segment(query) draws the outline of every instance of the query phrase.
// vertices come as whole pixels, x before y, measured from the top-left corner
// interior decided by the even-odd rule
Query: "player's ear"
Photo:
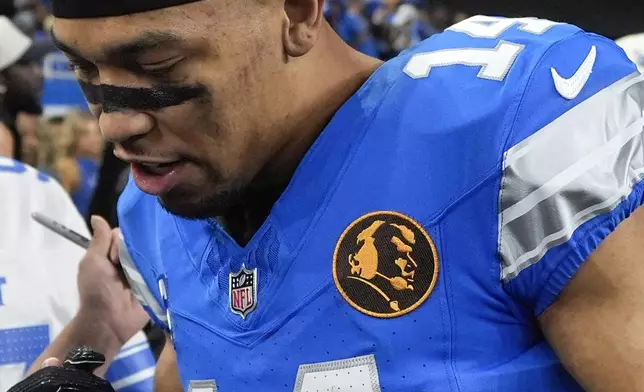
[[[287,55],[291,57],[299,57],[309,52],[312,48],[319,34],[324,21],[323,6],[324,0],[284,0],[285,18],[283,29],[283,37],[284,47]]]

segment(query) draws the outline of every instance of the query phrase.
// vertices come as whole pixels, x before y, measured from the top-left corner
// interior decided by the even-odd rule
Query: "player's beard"
[[[209,168],[206,178],[205,183],[201,185],[182,185],[174,187],[164,194],[158,197],[159,202],[164,209],[170,213],[177,216],[188,219],[205,219],[218,217],[226,215],[229,210],[239,204],[243,197],[244,191],[244,187],[231,184],[227,186],[215,185],[222,183],[222,176],[215,169]]]

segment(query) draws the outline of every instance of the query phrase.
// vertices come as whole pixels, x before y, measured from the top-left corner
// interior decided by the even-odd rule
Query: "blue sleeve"
[[[543,54],[527,80],[504,151],[499,207],[499,251],[502,261],[502,280],[507,290],[519,301],[529,305],[538,316],[552,304],[586,259],[617,226],[642,204],[644,187],[641,181],[644,170],[643,126],[644,83],[635,66],[611,40],[592,34],[580,32],[555,43]]]
[[[120,261],[133,293],[150,316],[153,322],[166,332],[170,330],[167,307],[167,296],[165,275],[157,253],[149,251],[150,244],[156,244],[156,199],[139,191],[130,179],[118,202],[118,209],[121,234],[119,241],[119,255]]]
[[[141,332],[127,344],[123,348],[120,352],[114,359],[105,375],[105,379],[109,381],[116,392],[151,392],[155,389],[153,387],[156,361],[144,334]]]
[[[167,294],[165,288],[165,280],[159,277],[154,270],[138,268],[138,265],[144,266],[149,265],[145,260],[141,254],[131,247],[122,236],[119,245],[119,256],[120,262],[133,294],[137,299],[155,324],[161,328],[166,332],[170,332],[170,328],[168,324],[167,307],[166,308]],[[125,230],[123,226],[120,230]],[[157,285],[153,285],[155,281]]]

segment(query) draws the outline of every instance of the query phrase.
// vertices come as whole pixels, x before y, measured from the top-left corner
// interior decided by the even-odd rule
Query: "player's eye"
[[[92,63],[75,60],[70,60],[69,63],[70,68],[77,76],[79,78],[83,80],[89,80],[96,75],[97,69]]]
[[[152,75],[163,75],[167,74],[173,70],[184,58],[182,57],[172,57],[174,58],[167,59],[160,61],[154,62],[140,63],[139,65],[142,71],[147,74]]]

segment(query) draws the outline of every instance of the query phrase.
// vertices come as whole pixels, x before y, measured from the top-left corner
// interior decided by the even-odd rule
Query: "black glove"
[[[114,392],[112,386],[105,380],[93,374],[94,370],[105,363],[105,357],[101,354],[94,351],[88,347],[81,347],[70,351],[65,360],[62,367],[46,367],[34,373],[11,388],[8,392]]]

